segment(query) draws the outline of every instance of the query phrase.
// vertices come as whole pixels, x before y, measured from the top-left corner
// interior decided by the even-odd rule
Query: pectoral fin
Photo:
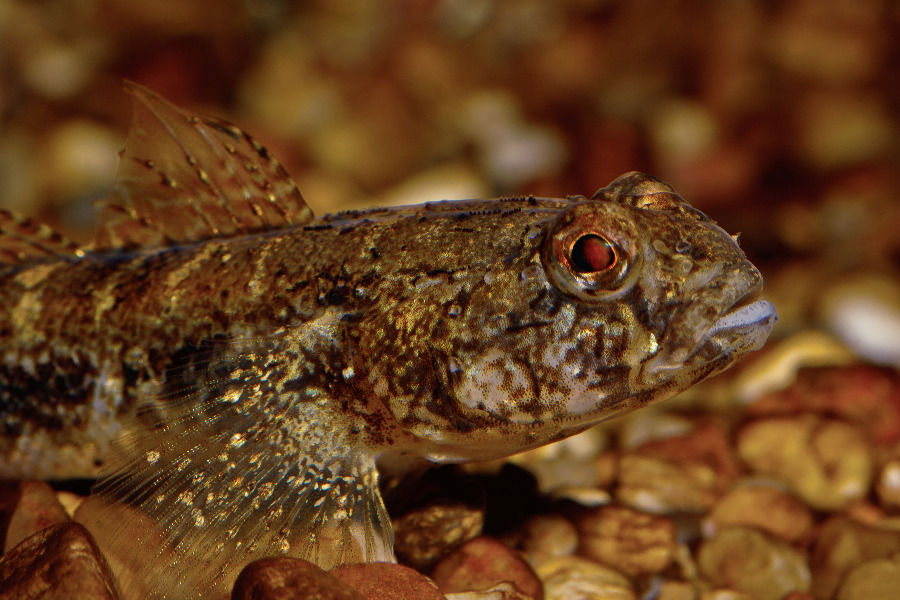
[[[345,562],[393,560],[391,524],[380,495],[374,457],[364,448],[355,448],[339,417],[323,411],[328,398],[297,396],[278,387],[289,366],[282,348],[263,350],[254,349],[212,361],[209,369],[216,396],[198,402],[195,396],[179,400],[178,415],[156,431],[132,437],[125,452],[130,458],[102,482],[76,516],[94,533],[112,561],[124,561],[118,568],[123,587],[140,597],[226,598],[234,579],[246,563],[265,556],[286,555],[307,559],[325,568]]]

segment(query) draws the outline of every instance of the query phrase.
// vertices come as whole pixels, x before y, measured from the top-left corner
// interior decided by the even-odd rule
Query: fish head
[[[439,444],[430,458],[446,461],[499,456],[567,437],[599,422],[671,396],[724,369],[765,343],[778,317],[772,303],[758,299],[764,283],[761,274],[740,248],[736,239],[687,203],[666,183],[641,173],[628,173],[588,198],[575,197],[547,223],[531,254],[523,252],[521,264],[504,267],[512,273],[529,273],[529,277],[511,276],[483,296],[484,311],[480,324],[506,322],[506,329],[495,327],[456,351],[441,410],[441,427],[433,420],[419,432]]]

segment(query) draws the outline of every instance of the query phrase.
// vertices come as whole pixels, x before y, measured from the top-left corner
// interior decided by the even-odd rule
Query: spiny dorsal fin
[[[36,220],[0,209],[0,264],[13,265],[22,265],[38,261],[50,259],[73,260],[83,257],[84,253],[77,244],[67,239],[48,226]]]
[[[239,571],[250,561],[267,556],[292,556],[307,559],[326,569],[345,562],[394,561],[392,526],[379,493],[374,456],[367,449],[348,442],[348,427],[343,427],[341,418],[322,409],[322,397],[311,403],[301,391],[284,388],[284,378],[297,376],[295,361],[283,358],[296,346],[296,338],[232,341],[210,346],[199,385],[192,379],[196,365],[185,365],[186,386],[168,392],[171,399],[161,398],[167,414],[157,429],[136,428],[113,458],[120,461],[79,508],[76,518],[89,528],[107,555],[125,560],[118,575],[124,597],[183,599],[226,597]]]
[[[308,223],[313,215],[295,184],[281,165],[256,141],[237,127],[219,119],[197,116],[177,107],[153,92],[129,81],[126,88],[135,98],[133,118],[126,145],[121,155],[114,188],[103,206],[94,247],[104,249],[162,246],[278,229]]]

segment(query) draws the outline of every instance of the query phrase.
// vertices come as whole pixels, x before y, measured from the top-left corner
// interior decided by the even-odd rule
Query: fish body
[[[287,173],[252,138],[228,123],[184,112],[142,87],[130,87],[137,101],[134,122],[94,246],[80,249],[39,224],[7,214],[0,221],[0,407],[0,477],[53,478],[94,476],[101,466],[107,474],[79,516],[116,555],[132,554],[133,591],[138,597],[221,592],[247,560],[273,554],[301,555],[325,567],[346,561],[393,559],[390,522],[379,494],[377,462],[400,464],[413,459],[454,462],[502,457],[572,435],[603,420],[671,396],[763,345],[777,317],[771,304],[756,299],[763,280],[733,238],[654,177],[630,172],[588,198],[512,198],[432,203],[313,217]]]

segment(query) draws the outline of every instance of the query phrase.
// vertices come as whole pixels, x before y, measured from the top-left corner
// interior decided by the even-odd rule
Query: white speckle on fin
[[[394,561],[391,523],[380,496],[374,457],[368,449],[354,444],[340,415],[327,412],[321,395],[311,402],[277,386],[283,375],[297,376],[283,358],[286,346],[277,339],[266,342],[253,341],[250,345],[265,346],[228,354],[210,361],[208,387],[178,400],[177,414],[160,429],[128,439],[127,461],[102,480],[94,494],[83,503],[75,517],[93,532],[119,578],[125,597],[156,598],[227,598],[236,576],[248,562],[268,556],[286,555],[306,559],[326,569],[345,562]],[[211,397],[203,399],[198,396],[211,390]]]
[[[257,142],[237,127],[219,119],[196,116],[175,106],[148,89],[129,81],[126,88],[135,97],[134,116],[126,145],[121,154],[114,190],[103,204],[94,248],[105,249],[162,246],[278,229],[311,222],[313,215],[296,186],[280,164]]]

